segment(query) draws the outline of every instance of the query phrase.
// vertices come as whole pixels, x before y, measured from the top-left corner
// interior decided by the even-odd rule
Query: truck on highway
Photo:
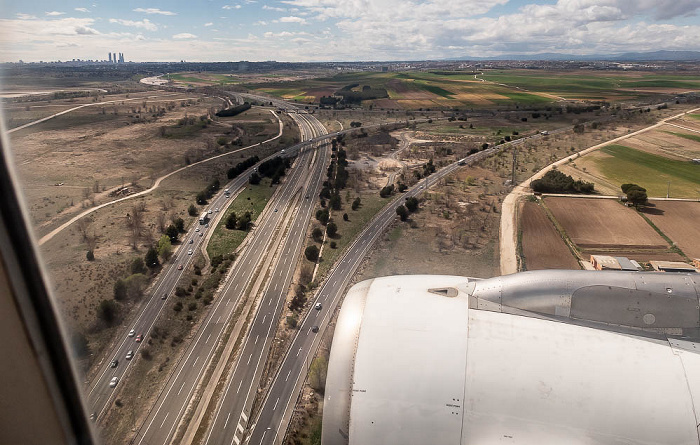
[[[209,220],[209,216],[207,211],[206,211],[202,213],[199,219],[199,224],[202,225],[207,224]]]

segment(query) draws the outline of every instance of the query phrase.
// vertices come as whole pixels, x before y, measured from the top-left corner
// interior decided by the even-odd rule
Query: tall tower
[[[112,63],[112,53],[110,52],[108,53],[109,57],[109,63]]]

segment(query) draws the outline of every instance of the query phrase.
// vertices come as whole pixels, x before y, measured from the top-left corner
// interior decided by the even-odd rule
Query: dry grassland
[[[677,247],[691,259],[696,258],[700,258],[700,202],[686,202],[660,201],[654,200],[653,206],[642,208],[642,212],[667,236],[674,242]]]

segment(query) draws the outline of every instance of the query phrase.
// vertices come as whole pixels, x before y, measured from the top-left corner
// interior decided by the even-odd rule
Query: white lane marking
[[[210,340],[211,335],[210,333],[205,342],[205,344],[208,343],[209,338]]]
[[[253,344],[257,344],[257,343],[259,336],[260,335],[256,335],[255,343]]]
[[[240,390],[242,383],[242,379],[239,383],[238,388],[236,392],[238,395],[238,393]]]
[[[162,428],[165,422],[166,421],[169,414],[169,412],[168,412],[163,420],[163,422],[161,424],[160,428]]]
[[[239,422],[237,426],[237,427],[236,431],[239,432],[239,431],[242,432],[244,431],[244,429],[240,422]]]
[[[220,322],[221,318],[221,316],[219,316],[216,323],[218,324]]]
[[[197,361],[198,361],[199,355],[195,360],[192,366],[194,367],[195,366]]]
[[[236,436],[234,436],[233,442],[237,445],[241,444],[240,443],[240,439]]]
[[[275,410],[277,406],[279,401],[279,397],[278,397],[273,407],[273,411]]]
[[[245,423],[246,421],[247,423],[248,419],[247,415],[243,412],[241,413],[241,417]]]
[[[289,380],[288,379],[291,373],[291,369],[290,369],[285,379],[285,382]]]
[[[269,314],[266,314],[263,319],[262,323],[264,324],[267,316]]]
[[[298,356],[302,349],[301,347],[300,347],[296,355],[297,356]]]
[[[225,429],[228,423],[229,419],[231,413],[229,412],[226,418],[225,425],[224,424],[224,429]]]
[[[250,355],[248,360],[247,363],[248,364],[249,364],[251,359],[252,359],[252,354],[253,356],[252,352],[251,355]]]
[[[183,383],[180,389],[177,394],[178,395],[180,395],[180,393],[184,387],[185,383]]]

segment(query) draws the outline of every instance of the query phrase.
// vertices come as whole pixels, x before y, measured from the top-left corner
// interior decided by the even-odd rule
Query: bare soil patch
[[[700,258],[700,202],[657,201],[653,201],[653,207],[646,207],[641,210],[644,214],[690,258]]]
[[[559,269],[578,269],[580,266],[566,244],[540,206],[533,202],[525,202],[522,207],[520,221],[522,253],[526,270]]]
[[[669,247],[665,240],[657,233],[632,209],[623,206],[615,200],[605,199],[570,198],[547,197],[545,203],[571,240],[578,246],[582,248],[607,248],[634,249],[638,248],[655,249],[665,249]]]

